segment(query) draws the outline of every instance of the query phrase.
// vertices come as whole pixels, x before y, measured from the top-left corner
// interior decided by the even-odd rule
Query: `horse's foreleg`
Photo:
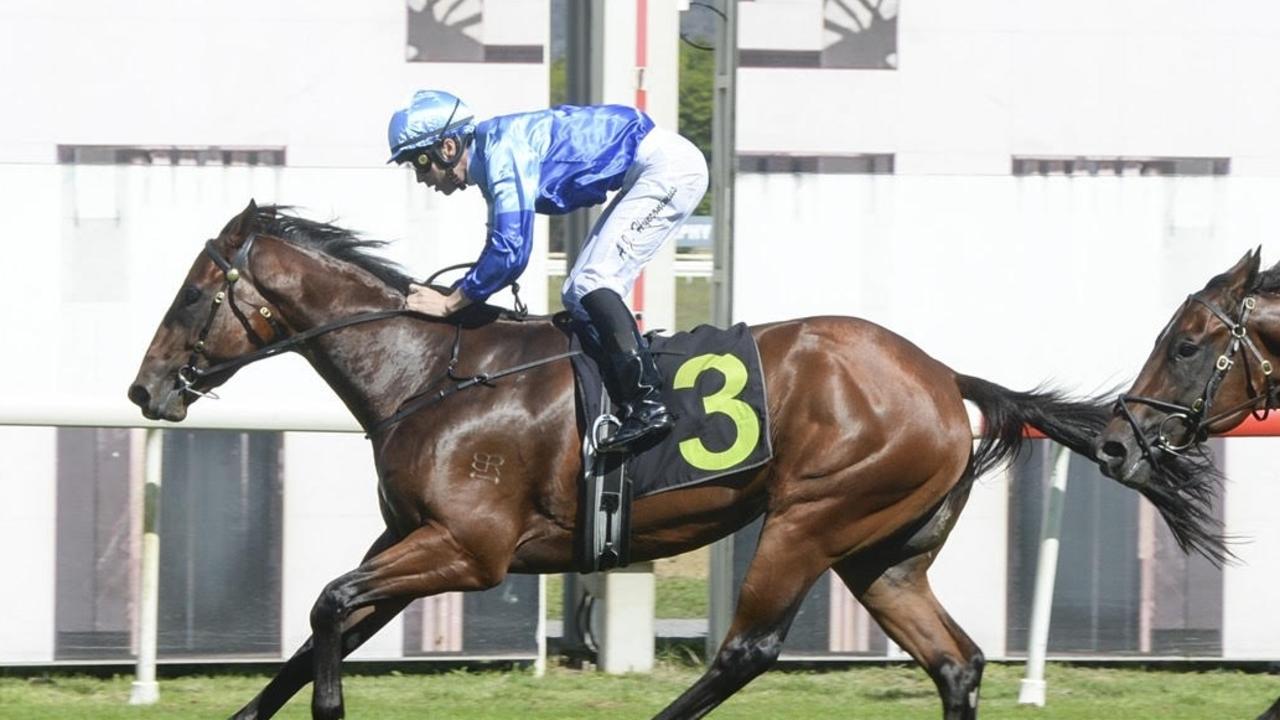
[[[701,718],[773,664],[780,653],[783,641],[799,606],[812,584],[828,567],[827,561],[804,541],[778,529],[782,524],[766,519],[757,550],[742,584],[732,624],[715,658],[703,675],[687,690],[655,718],[662,720]]]
[[[928,554],[921,554],[888,568],[852,558],[837,563],[834,568],[862,604],[888,635],[926,670],[935,683],[942,700],[945,720],[973,720],[977,717],[978,695],[985,659],[981,651],[939,604],[930,587],[925,573],[932,559]]]
[[[329,583],[321,593],[311,612],[314,672],[312,714],[314,718],[333,719],[344,715],[341,684],[342,626],[355,610],[371,605],[391,601],[405,603],[415,598],[444,592],[486,589],[500,583],[509,563],[510,557],[489,557],[487,564],[462,546],[449,531],[435,524],[421,527],[365,562],[361,566]]]
[[[1280,698],[1278,698],[1274,704],[1270,708],[1257,718],[1257,720],[1280,720]]]
[[[313,679],[314,668],[313,639],[308,638],[260,693],[233,716],[234,720],[265,720],[273,716],[300,690]],[[355,650],[403,610],[412,598],[398,598],[376,603],[371,606],[352,612],[344,624],[341,643],[343,657]]]
[[[233,716],[234,720],[265,720],[271,717],[295,694],[312,679],[313,668],[312,639],[308,638],[290,658],[261,692]],[[390,602],[380,603],[350,616],[343,627],[343,640],[344,656],[358,647],[399,613],[409,601],[405,600],[397,604]],[[376,554],[392,546],[397,541],[395,536],[388,528],[375,540],[362,558],[362,562],[367,561]]]

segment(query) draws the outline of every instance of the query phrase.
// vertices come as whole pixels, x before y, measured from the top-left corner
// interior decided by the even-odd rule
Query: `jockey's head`
[[[391,156],[388,162],[409,163],[413,165],[419,180],[447,194],[466,182],[454,171],[461,159],[468,139],[475,131],[474,117],[469,107],[453,94],[435,90],[417,91],[406,107],[396,110],[389,121],[388,140]]]

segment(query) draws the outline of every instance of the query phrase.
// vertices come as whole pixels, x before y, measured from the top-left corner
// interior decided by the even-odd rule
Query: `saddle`
[[[583,350],[573,356],[579,429],[583,437],[583,465],[579,525],[582,529],[574,556],[580,572],[587,573],[629,565],[630,508],[632,500],[679,488],[690,487],[758,467],[772,458],[764,379],[758,349],[747,325],[740,323],[725,330],[707,325],[669,336],[648,333],[646,339],[663,377],[662,397],[675,419],[672,431],[639,447],[632,455],[595,453],[595,445],[618,425],[594,355],[595,338],[589,326],[561,312],[552,321],[570,335],[571,350]]]

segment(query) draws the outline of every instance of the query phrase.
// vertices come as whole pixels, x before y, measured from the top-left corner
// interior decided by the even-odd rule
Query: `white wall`
[[[6,459],[0,465],[0,487],[6,498],[0,505],[0,562],[8,579],[5,592],[0,593],[0,648],[5,662],[24,663],[48,661],[53,658],[55,637],[54,630],[56,559],[56,470],[48,459],[54,457],[56,442],[55,431],[47,428],[0,428],[0,455]]]
[[[894,152],[898,174],[1008,174],[1011,155],[1092,155],[1231,156],[1234,175],[1280,172],[1280,139],[1274,131],[1280,118],[1280,80],[1273,71],[1280,53],[1280,6],[1263,0],[1244,0],[1219,13],[1193,1],[1095,0],[1067,3],[1029,3],[1012,0],[913,0],[898,4],[898,70],[742,68],[739,73],[737,138],[740,150],[830,154]],[[819,0],[761,0],[740,4],[740,46],[751,48],[817,49],[816,39],[795,34],[814,27]]]

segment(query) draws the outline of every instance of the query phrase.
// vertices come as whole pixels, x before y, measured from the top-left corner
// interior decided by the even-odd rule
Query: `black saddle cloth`
[[[662,395],[675,420],[672,432],[642,447],[626,460],[635,498],[696,484],[759,466],[772,458],[764,379],[758,349],[747,325],[740,323],[725,330],[707,325],[670,336],[646,335],[663,378]],[[573,356],[580,416],[584,438],[610,403],[598,367],[589,351]],[[588,349],[594,342],[594,336],[586,325],[560,315],[556,322],[571,331],[571,343],[574,350]]]

